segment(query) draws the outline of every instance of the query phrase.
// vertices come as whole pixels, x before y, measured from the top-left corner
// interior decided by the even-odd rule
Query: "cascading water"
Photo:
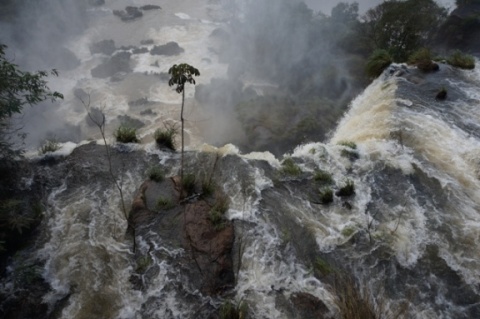
[[[294,174],[285,173],[284,164],[269,153],[240,154],[232,144],[219,149],[205,146],[187,154],[187,163],[200,173],[213,169],[216,182],[231,201],[226,217],[235,223],[235,243],[233,249],[235,284],[226,295],[208,295],[195,287],[195,270],[187,269],[189,250],[182,248],[177,237],[183,230],[177,223],[181,215],[173,215],[166,221],[157,216],[144,225],[136,237],[136,253],[132,252],[132,241],[125,233],[127,222],[120,208],[120,197],[109,176],[103,145],[82,145],[65,159],[51,165],[39,165],[38,174],[47,180],[61,180],[60,185],[49,187],[42,246],[34,255],[45,264],[41,275],[51,288],[42,301],[50,306],[53,318],[216,318],[216,311],[226,298],[246,304],[250,318],[300,318],[306,303],[298,302],[299,294],[324,305],[322,315],[339,317],[338,298],[331,275],[352,277],[366,296],[387,314],[393,314],[407,305],[404,318],[480,318],[480,254],[478,249],[480,218],[480,148],[479,71],[462,71],[442,64],[439,72],[428,75],[402,65],[393,65],[354,101],[328,143],[310,143],[299,146],[288,156],[301,171]],[[163,12],[145,16],[142,24],[123,25],[110,11],[129,5],[126,1],[107,1],[106,7],[91,12],[103,25],[102,29],[91,29],[73,45],[84,67],[67,74],[63,82],[67,92],[75,86],[91,92],[96,104],[104,104],[108,119],[130,111],[133,117],[146,109],[133,110],[126,102],[147,96],[159,110],[156,118],[148,120],[140,134],[147,137],[160,121],[175,116],[177,95],[140,72],[165,72],[179,57],[161,58],[145,55],[134,56],[135,72],[117,84],[91,78],[89,72],[102,58],[85,50],[89,43],[109,37],[119,45],[131,45],[122,35],[126,32],[137,40],[152,39],[156,45],[174,39],[196,59],[192,63],[203,71],[200,80],[206,82],[226,69],[224,65],[202,59],[210,52],[201,42],[215,27],[212,16],[220,13],[214,4],[194,14],[187,9],[193,3],[162,3]],[[145,170],[152,165],[161,165],[171,177],[178,172],[178,154],[156,150],[152,142],[135,148],[115,146],[114,171],[121,184],[129,208],[136,190],[145,178]],[[68,96],[63,111],[72,122],[79,121],[73,96]],[[328,190],[335,194],[332,203],[322,203],[321,194]],[[448,91],[447,101],[436,100],[435,95],[442,87]],[[317,181],[315,175],[321,170],[331,175],[331,180]],[[344,195],[340,191],[345,185],[354,185],[354,195]],[[165,19],[160,30],[155,27],[160,14]],[[8,282],[1,287],[9,291],[14,285]],[[134,5],[146,5],[145,1],[136,1]],[[213,161],[202,160],[203,154]]]

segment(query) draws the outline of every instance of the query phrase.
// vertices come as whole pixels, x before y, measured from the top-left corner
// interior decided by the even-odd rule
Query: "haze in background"
[[[365,13],[369,9],[383,2],[385,0],[361,0],[357,1],[351,0],[340,1],[336,0],[305,0],[304,2],[311,8],[315,11],[320,11],[326,14],[330,14],[332,8],[340,2],[344,2],[351,3],[355,2],[359,3],[359,10],[361,14]],[[453,0],[437,0],[436,2],[445,7],[449,9],[453,8],[455,1]]]

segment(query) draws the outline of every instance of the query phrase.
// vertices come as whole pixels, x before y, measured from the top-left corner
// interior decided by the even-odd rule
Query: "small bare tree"
[[[112,157],[111,150],[106,138],[105,127],[106,129],[106,120],[105,115],[103,111],[101,111],[97,114],[92,114],[90,106],[90,95],[88,95],[88,102],[78,96],[78,98],[81,102],[86,110],[88,116],[91,121],[99,130],[103,140],[106,152],[109,172],[110,177],[113,183],[117,189],[119,193],[121,201],[121,206],[124,217],[128,223],[128,214],[127,209],[125,203],[123,191],[123,177],[119,179],[115,174],[113,170]],[[133,251],[135,252],[136,247],[135,234],[135,229],[133,229]]]
[[[169,86],[176,86],[175,90],[179,93],[182,93],[181,119],[181,174],[181,178],[183,182],[184,154],[184,119],[183,114],[185,98],[185,93],[184,88],[186,83],[195,84],[194,76],[200,76],[200,73],[198,69],[185,63],[180,64],[175,64],[170,68],[168,72],[171,76],[169,83],[168,81]]]

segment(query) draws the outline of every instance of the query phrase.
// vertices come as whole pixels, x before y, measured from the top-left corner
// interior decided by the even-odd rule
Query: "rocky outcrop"
[[[144,15],[143,14],[138,7],[128,6],[123,10],[113,10],[113,15],[118,16],[121,20],[126,22],[135,20],[136,19],[140,18]]]
[[[90,46],[90,50],[91,54],[102,53],[100,54],[111,55],[116,51],[114,40],[103,40],[98,42],[94,43]]]
[[[130,59],[131,53],[127,52],[120,52],[108,59],[103,63],[91,70],[91,76],[98,78],[107,78],[112,76],[120,72],[129,73],[133,70],[130,67]]]
[[[166,241],[175,243],[175,249],[181,249],[188,253],[182,258],[175,260],[184,275],[190,277],[189,281],[193,286],[204,294],[211,295],[220,294],[234,286],[234,280],[233,263],[231,254],[234,242],[234,229],[232,223],[225,220],[221,226],[212,221],[210,215],[215,202],[215,198],[201,199],[199,195],[192,195],[190,200],[180,199],[186,196],[181,190],[180,177],[173,177],[160,182],[147,181],[142,184],[134,199],[129,217],[129,233],[135,232],[136,237],[147,237],[150,232],[154,232]],[[134,275],[132,279],[137,288],[141,289],[139,278]],[[137,251],[137,259],[141,258],[143,252]]]
[[[163,55],[170,56],[177,55],[184,52],[184,49],[179,46],[178,43],[172,41],[167,43],[163,45],[155,46],[150,50],[150,54],[153,55]]]

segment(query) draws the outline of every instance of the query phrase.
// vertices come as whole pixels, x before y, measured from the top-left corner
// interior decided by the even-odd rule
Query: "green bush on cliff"
[[[210,210],[208,218],[214,227],[216,231],[223,229],[225,226],[225,214],[228,210],[229,208],[229,204],[228,197],[222,194],[217,194],[216,202]]]
[[[59,144],[55,139],[50,139],[52,140],[46,140],[44,144],[40,147],[38,151],[39,155],[43,155],[49,153],[54,152],[60,149],[60,145]]]
[[[289,175],[296,176],[301,174],[303,172],[302,171],[298,165],[296,165],[292,158],[285,158],[282,163],[282,167],[281,170],[284,174]]]
[[[148,169],[147,174],[149,179],[156,182],[161,182],[164,180],[165,176],[165,175],[161,167],[157,166],[153,166]]]
[[[429,72],[438,70],[439,68],[438,63],[437,65],[434,61],[433,63],[433,57],[430,50],[427,48],[421,48],[409,56],[408,63],[409,64],[417,66],[417,68],[425,72]]]
[[[165,147],[174,151],[175,151],[176,147],[175,146],[175,137],[178,133],[178,129],[173,125],[166,125],[164,129],[157,129],[154,133],[154,138],[156,142],[159,147]]]
[[[122,125],[119,126],[115,132],[114,136],[115,136],[117,142],[124,143],[138,143],[139,141],[136,134],[136,129],[122,124]]]
[[[366,68],[366,72],[368,76],[372,78],[376,78],[381,75],[384,70],[393,62],[393,59],[389,53],[385,50],[375,50],[369,58],[367,62]]]
[[[457,50],[458,51],[453,52],[447,59],[447,63],[452,66],[464,69],[474,69],[475,67],[475,60],[473,56],[463,53],[462,52]]]

